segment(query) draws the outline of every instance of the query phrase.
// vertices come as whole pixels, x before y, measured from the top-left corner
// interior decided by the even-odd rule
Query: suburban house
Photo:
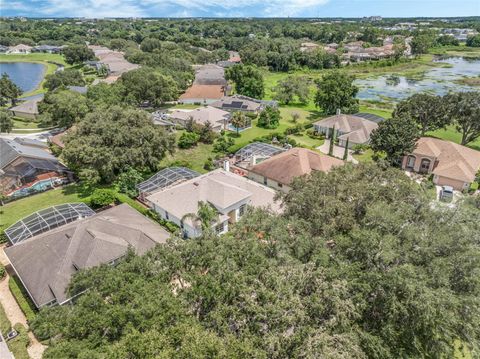
[[[44,143],[34,140],[17,139],[12,140],[4,138],[0,138],[0,190],[3,194],[10,195],[21,195],[27,193],[31,190],[39,190],[43,187],[49,186],[56,181],[63,180],[71,174],[65,166],[61,164],[57,158],[48,151],[48,146]]]
[[[14,116],[27,119],[31,119],[35,120],[37,117],[39,113],[38,108],[38,103],[43,99],[41,98],[34,98],[36,99],[32,99],[25,101],[18,105],[10,108],[9,110],[12,114]]]
[[[210,106],[205,107],[201,107],[193,110],[175,110],[169,115],[168,119],[172,122],[180,125],[185,127],[189,120],[192,120],[194,123],[205,126],[208,121],[212,127],[213,131],[219,132],[222,130],[226,130],[228,123],[230,119],[230,113],[214,107]]]
[[[149,204],[163,219],[173,222],[179,226],[186,237],[193,238],[200,236],[202,232],[200,222],[186,215],[197,215],[199,208],[199,202],[209,203],[218,212],[216,218],[210,227],[219,235],[227,232],[230,224],[234,224],[245,214],[247,206],[262,207],[269,207],[275,212],[280,212],[280,203],[274,200],[276,192],[272,189],[240,176],[222,169],[218,169],[208,173],[160,190],[145,198]]]
[[[108,72],[108,76],[104,79],[98,81],[98,82],[113,83],[124,73],[141,67],[137,64],[131,63],[124,58],[124,53],[119,51],[115,51],[103,46],[93,45],[87,46],[92,50],[99,61],[89,61],[85,64],[94,67],[99,71],[102,67],[106,67]]]
[[[33,47],[28,45],[22,44],[17,44],[19,45],[9,47],[7,54],[28,54],[32,52]]]
[[[226,87],[223,85],[204,85],[194,84],[185,91],[179,98],[177,102],[184,104],[210,104],[219,100],[226,95]]]
[[[81,213],[75,213],[78,204],[69,204],[68,209],[64,205],[56,206],[45,221],[61,220],[63,225],[59,226],[18,242],[12,246],[5,248],[5,253],[15,271],[28,293],[37,308],[68,303],[73,299],[66,291],[72,276],[81,270],[91,268],[103,264],[115,265],[131,249],[140,256],[160,243],[164,243],[170,234],[157,224],[126,204],[119,205],[96,214],[87,212],[87,218]],[[35,224],[36,218],[34,214],[27,220],[14,224],[26,227]],[[60,217],[66,215],[73,216],[73,220],[67,223]]]
[[[211,106],[219,108],[223,110],[233,112],[238,111],[258,113],[262,111],[267,106],[277,107],[278,103],[275,101],[269,101],[259,100],[246,96],[235,94],[236,95],[222,97],[221,99],[212,103]]]
[[[350,148],[357,144],[365,144],[369,143],[371,134],[374,129],[378,128],[378,124],[375,122],[358,116],[352,115],[338,114],[333,116],[323,119],[314,123],[314,128],[317,133],[321,133],[326,135],[326,137],[331,138],[333,129],[335,129],[335,136],[338,140],[338,145],[345,148],[348,138],[348,146]]]
[[[194,85],[219,85],[226,86],[227,82],[225,78],[225,70],[220,66],[213,64],[207,64],[196,68],[195,72],[195,76]]]
[[[63,46],[42,45],[41,45],[37,46],[35,46],[32,50],[33,52],[52,53],[59,53],[62,51],[63,47]]]
[[[248,177],[254,181],[284,192],[289,192],[291,184],[295,178],[310,174],[314,171],[329,172],[333,167],[344,165],[344,161],[304,148],[293,148],[273,156],[249,168],[249,172]]]
[[[254,142],[245,146],[236,152],[233,158],[234,165],[242,169],[248,169],[261,162],[286,150],[285,148],[278,147],[267,143],[259,142]]]
[[[468,188],[471,183],[475,180],[476,175],[480,169],[480,152],[452,142],[428,137],[422,137],[417,142],[415,150],[410,154],[404,157],[402,163],[402,168],[409,171],[427,174],[433,174],[433,182],[438,185],[443,186],[443,185],[450,186],[457,190],[463,190]]]

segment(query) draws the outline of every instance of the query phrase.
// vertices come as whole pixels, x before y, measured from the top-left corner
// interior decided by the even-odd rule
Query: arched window
[[[407,162],[406,167],[409,169],[413,169],[415,165],[416,159],[416,157],[412,155],[409,155],[407,158]]]
[[[423,158],[421,162],[420,171],[422,173],[428,173],[430,168],[431,161],[429,159]]]

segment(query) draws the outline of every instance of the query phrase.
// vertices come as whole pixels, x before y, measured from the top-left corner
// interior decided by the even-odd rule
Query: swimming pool
[[[53,188],[53,182],[54,182],[56,178],[51,178],[53,179],[47,179],[38,181],[29,187],[25,187],[13,192],[11,195],[13,197],[25,196],[32,193],[33,192],[40,192],[50,188]]]

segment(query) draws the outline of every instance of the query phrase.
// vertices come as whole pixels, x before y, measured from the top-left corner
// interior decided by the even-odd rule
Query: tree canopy
[[[0,78],[0,105],[6,105],[9,101],[14,106],[18,97],[22,95],[23,91],[11,80],[7,73],[3,73]]]
[[[90,60],[94,60],[95,58],[94,52],[85,45],[72,45],[63,49],[63,54],[67,63],[71,65],[76,64],[81,64],[86,61]]]
[[[139,170],[146,170],[155,171],[164,155],[173,148],[174,138],[163,130],[152,123],[149,116],[146,112],[132,109],[123,109],[119,107],[112,107],[108,108],[99,108],[88,114],[83,121],[79,122],[71,132],[65,138],[65,148],[61,154],[70,168],[77,171],[81,177],[94,183],[99,182],[110,183],[115,180],[116,176],[130,167]]]
[[[480,137],[480,92],[473,91],[469,92],[462,92],[452,93],[445,96],[444,99],[447,107],[448,105],[447,114],[457,129],[462,135],[461,144],[465,145]]]
[[[50,125],[53,125],[61,127],[69,127],[83,119],[90,110],[86,96],[73,91],[65,90],[46,94],[44,100],[39,105],[39,109],[42,114],[47,114]]]
[[[207,232],[196,240],[173,239],[168,244],[158,246],[141,258],[130,253],[117,267],[107,265],[80,272],[74,279],[69,289],[71,296],[82,292],[73,305],[43,309],[31,325],[38,338],[49,342],[44,358],[74,357],[85,358],[151,358],[348,358],[429,358],[452,357],[454,342],[458,340],[473,350],[479,350],[480,334],[480,283],[477,277],[480,263],[478,210],[462,206],[454,210],[444,207],[432,208],[420,187],[398,170],[371,165],[344,166],[327,173],[315,172],[309,177],[294,181],[291,191],[284,197],[285,209],[283,215],[274,215],[265,210],[252,210],[222,238]]]
[[[317,80],[317,91],[315,97],[315,103],[325,114],[334,115],[338,109],[342,111],[340,112],[349,114],[358,112],[358,101],[355,97],[358,92],[358,87],[353,84],[354,77],[344,72],[336,71],[331,71],[323,76],[320,80]]]
[[[225,75],[226,79],[234,82],[236,92],[243,95],[255,98],[262,99],[264,95],[264,85],[263,76],[260,70],[254,66],[238,65],[234,66],[226,69]]]
[[[66,86],[84,86],[85,84],[82,73],[78,70],[67,69],[63,71],[58,71],[52,74],[47,75],[45,78],[45,82],[44,87],[51,91],[59,87]]]
[[[274,99],[287,105],[291,102],[297,98],[300,103],[304,104],[308,102],[310,93],[310,84],[308,79],[304,76],[289,76],[284,79],[280,80],[274,89],[275,94]]]

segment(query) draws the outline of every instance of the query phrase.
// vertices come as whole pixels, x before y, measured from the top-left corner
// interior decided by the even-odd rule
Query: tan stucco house
[[[480,169],[480,152],[452,142],[428,137],[422,137],[417,142],[415,150],[410,154],[404,157],[402,163],[402,168],[409,171],[427,174],[433,174],[433,182],[438,185],[445,185],[450,186],[457,190],[463,190],[468,188],[475,179],[477,173]]]

